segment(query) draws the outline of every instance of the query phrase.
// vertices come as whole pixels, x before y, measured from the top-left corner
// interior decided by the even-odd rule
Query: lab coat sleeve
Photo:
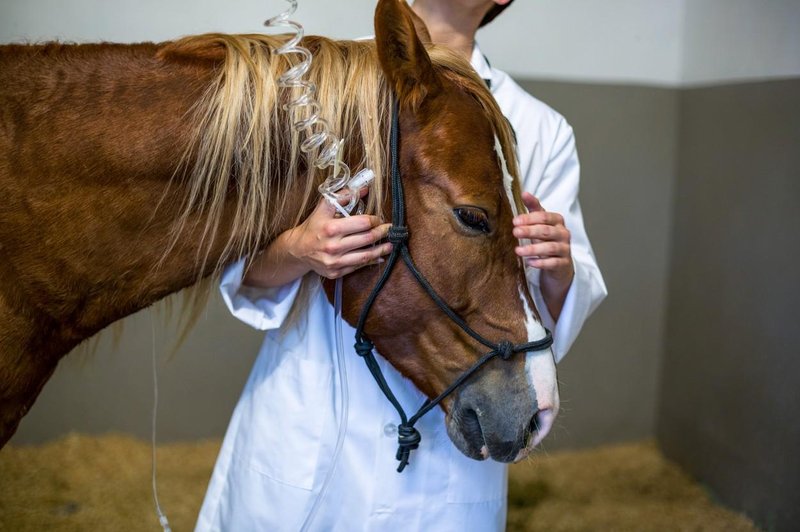
[[[224,302],[234,316],[245,323],[259,330],[265,330],[278,329],[284,322],[290,311],[299,289],[301,278],[277,288],[260,288],[243,285],[242,281],[244,273],[245,259],[240,260],[226,267],[223,272],[220,283],[220,288]]]
[[[580,170],[573,131],[565,119],[560,118],[543,174],[536,189],[529,191],[535,195],[546,210],[561,214],[571,235],[571,250],[575,273],[574,278],[566,297],[558,322],[554,323],[542,296],[539,283],[540,271],[534,268],[527,268],[529,284],[536,304],[544,323],[553,333],[554,340],[553,349],[556,363],[563,358],[576,339],[585,321],[607,295],[607,290],[585,229],[578,197]]]

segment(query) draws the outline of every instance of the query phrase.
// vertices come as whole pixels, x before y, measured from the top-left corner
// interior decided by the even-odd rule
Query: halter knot
[[[514,347],[512,343],[507,340],[503,340],[497,344],[496,350],[499,356],[503,360],[509,360],[513,356],[514,352]]]
[[[359,356],[364,357],[370,354],[374,348],[374,344],[370,340],[366,339],[361,339],[355,343],[354,347],[356,352]]]
[[[394,225],[389,228],[388,235],[388,241],[393,244],[405,243],[408,239],[409,233],[407,226],[394,226]]]
[[[398,427],[398,449],[396,455],[396,459],[400,461],[397,471],[401,473],[409,461],[409,456],[411,451],[417,449],[421,440],[421,436],[417,429],[411,425],[402,422]]]

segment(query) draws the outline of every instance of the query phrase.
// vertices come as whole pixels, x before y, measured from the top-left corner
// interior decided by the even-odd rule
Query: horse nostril
[[[460,417],[460,424],[462,428],[462,432],[470,439],[476,442],[481,442],[483,439],[483,434],[479,419],[476,411],[472,408],[468,408],[463,410]]]
[[[529,423],[527,432],[531,435],[538,431],[539,429],[539,425],[537,421],[537,418],[539,414],[538,410],[532,417]]]
[[[545,438],[552,428],[556,413],[557,412],[550,408],[545,408],[537,411],[531,419],[528,426],[529,443],[531,447],[537,446]]]

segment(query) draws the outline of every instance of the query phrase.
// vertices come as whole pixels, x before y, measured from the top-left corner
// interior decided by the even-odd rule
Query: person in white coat
[[[391,244],[372,245],[386,236],[388,225],[369,215],[335,218],[333,208],[322,200],[312,215],[299,226],[279,236],[244,275],[242,260],[226,269],[220,282],[224,300],[236,317],[267,334],[229,425],[197,523],[196,530],[321,530],[328,531],[381,530],[489,531],[505,529],[508,466],[494,461],[477,462],[459,453],[446,434],[443,411],[435,408],[416,424],[424,439],[403,474],[396,473],[397,415],[352,347],[353,329],[343,322],[344,358],[337,357],[334,310],[321,289],[314,291],[304,320],[280,331],[298,292],[301,277],[311,271],[329,279],[343,276],[391,251]],[[534,241],[515,250],[529,264],[529,283],[545,325],[553,331],[556,362],[565,355],[587,318],[607,294],[585,230],[578,200],[579,166],[572,129],[562,116],[524,91],[506,74],[491,67],[473,40],[477,29],[504,9],[511,0],[417,0],[412,7],[428,26],[432,39],[465,55],[485,80],[516,133],[524,199],[529,211],[514,218],[514,235]],[[379,355],[377,359],[391,388],[407,411],[414,411],[426,398]]]

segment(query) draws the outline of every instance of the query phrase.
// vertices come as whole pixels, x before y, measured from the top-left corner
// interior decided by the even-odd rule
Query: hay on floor
[[[512,466],[509,484],[508,531],[637,531],[712,531],[741,532],[758,530],[749,518],[713,503],[705,490],[678,467],[664,458],[654,443],[644,442],[578,451],[537,454],[528,462]]]
[[[508,529],[512,531],[679,530],[706,531],[752,531],[756,529],[747,518],[713,504],[705,492],[676,467],[665,460],[650,442],[575,452],[538,453],[526,463],[512,467],[510,478]],[[0,530],[17,532],[46,530],[63,531],[103,530],[150,531],[161,529],[154,511],[151,487],[151,449],[147,442],[117,435],[94,437],[73,434],[42,446],[9,446],[0,452]],[[160,445],[158,452],[158,486],[161,503],[175,531],[192,530],[219,446],[219,441]]]

